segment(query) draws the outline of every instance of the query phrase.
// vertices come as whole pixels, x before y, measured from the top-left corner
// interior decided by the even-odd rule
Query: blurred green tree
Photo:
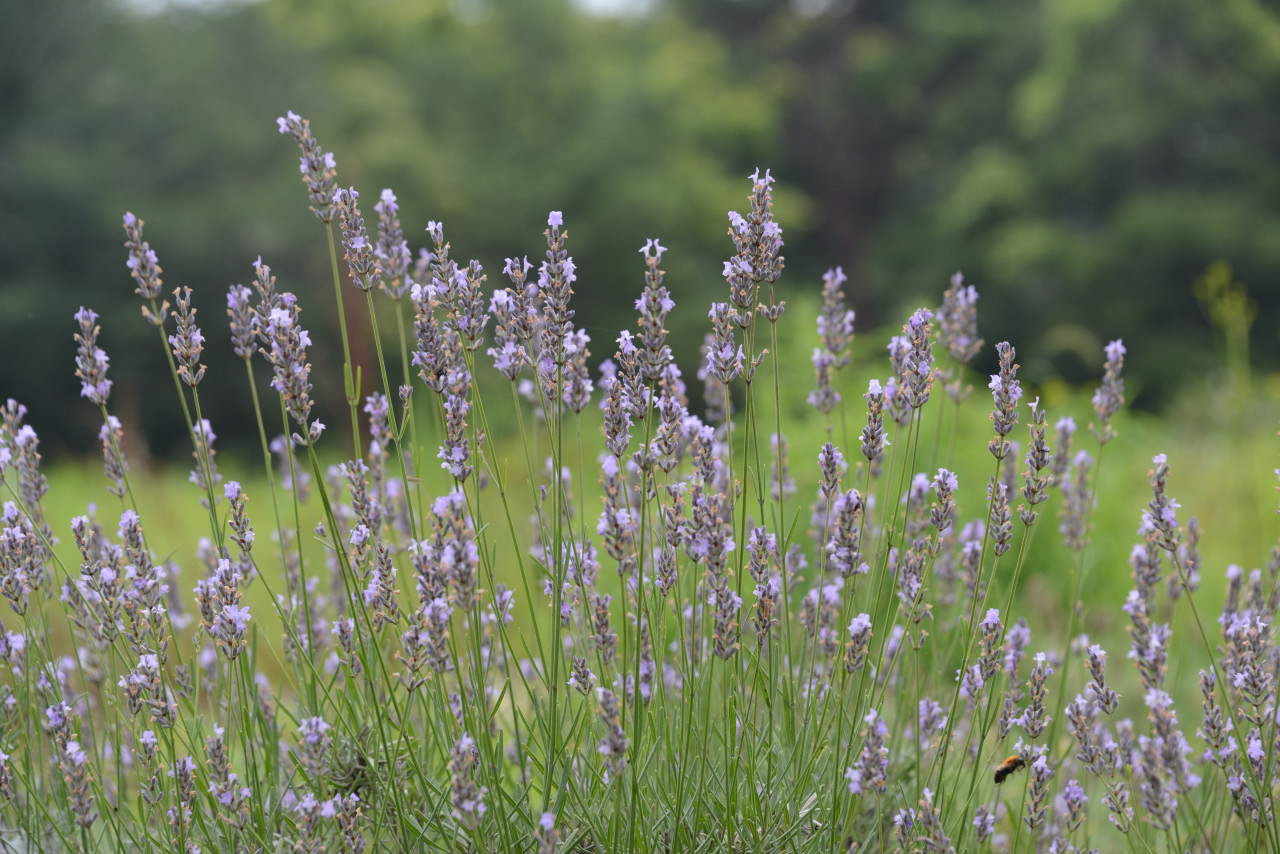
[[[284,0],[141,13],[105,0],[49,0],[0,8],[0,394],[28,402],[47,445],[88,449],[97,433],[96,412],[76,400],[71,315],[82,302],[100,311],[116,380],[158,360],[154,332],[139,322],[124,261],[118,217],[128,209],[144,218],[169,286],[191,285],[209,341],[209,389],[230,439],[248,410],[226,338],[222,296],[228,283],[247,280],[259,253],[304,303],[304,320],[322,343],[336,333],[324,235],[307,208],[292,141],[275,134],[274,118],[290,108],[311,119],[318,139],[337,156],[339,182],[364,192],[369,210],[383,186],[397,191],[410,244],[420,247],[427,219],[441,220],[459,258],[476,257],[494,274],[508,255],[539,255],[547,210],[563,210],[579,269],[578,320],[589,328],[596,359],[610,354],[643,279],[637,250],[647,237],[661,238],[677,308],[670,319],[690,379],[708,301],[721,292],[720,262],[729,252],[724,211],[745,205],[745,175],[762,165],[779,177],[776,212],[787,233],[785,289],[816,291],[821,270],[839,263],[850,272],[860,328],[897,324],[914,305],[933,303],[955,268],[980,286],[984,337],[1016,340],[1028,380],[1092,376],[1108,336],[1128,339],[1134,391],[1153,406],[1192,369],[1209,366],[1213,336],[1195,301],[1191,284],[1214,259],[1226,260],[1257,297],[1257,339],[1272,340],[1280,318],[1280,167],[1272,155],[1280,141],[1280,17],[1256,0],[1201,5],[1190,0],[896,0],[665,0],[638,15],[587,15],[569,0],[386,0],[378,3]],[[183,434],[174,403],[129,381],[117,383],[114,408],[162,451]],[[318,346],[316,377],[336,378],[332,347]],[[341,409],[339,383],[318,389],[323,406]]]

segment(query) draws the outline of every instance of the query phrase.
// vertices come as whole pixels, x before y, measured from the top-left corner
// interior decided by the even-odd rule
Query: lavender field
[[[120,288],[135,288],[142,315],[100,316],[88,305],[66,320],[85,406],[98,412],[104,476],[65,466],[42,474],[37,423],[47,416],[10,399],[1,413],[4,709],[0,714],[0,844],[12,851],[590,852],[1280,851],[1273,801],[1279,778],[1274,619],[1280,600],[1274,421],[1262,432],[1243,417],[1210,434],[1125,410],[1125,343],[1106,343],[1095,389],[1022,388],[1017,355],[1037,342],[983,341],[979,292],[957,272],[890,335],[857,329],[838,267],[789,304],[782,300],[784,231],[772,214],[773,175],[761,168],[743,185],[745,208],[728,214],[723,302],[683,307],[658,237],[637,248],[635,285],[579,283],[567,221],[554,209],[541,224],[546,254],[497,264],[453,257],[446,222],[405,233],[394,191],[347,188],[304,118],[280,117],[281,144],[297,142],[308,204],[328,236],[335,298],[301,302],[263,259],[243,259],[251,278],[226,290],[226,317],[197,315],[188,289],[170,287],[139,212],[125,213]],[[191,481],[129,462],[130,425],[116,418],[103,327],[140,323],[156,327],[151,393],[171,395],[190,431]],[[202,397],[203,350],[216,339],[241,358],[261,448],[245,460],[215,454],[220,401]],[[636,305],[635,326],[620,333],[576,324],[573,288],[599,286]],[[356,353],[341,295],[355,289],[373,331],[370,354]],[[704,341],[667,340],[673,310],[707,316]],[[313,343],[308,319],[339,312],[341,339]],[[318,346],[341,348],[341,376],[311,372]],[[314,399],[318,384],[345,389],[346,409],[326,411]],[[980,377],[974,359],[995,352],[999,372]]]

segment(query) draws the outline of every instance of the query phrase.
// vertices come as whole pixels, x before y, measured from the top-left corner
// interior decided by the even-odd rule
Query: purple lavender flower
[[[109,359],[106,353],[96,343],[100,328],[96,323],[98,316],[95,312],[82,306],[74,316],[81,330],[73,336],[78,344],[76,364],[76,375],[82,383],[81,396],[100,406],[105,406],[113,381],[106,379]]]
[[[951,527],[956,506],[952,497],[958,486],[958,481],[955,474],[944,468],[940,468],[932,481],[932,485],[935,491],[937,502],[932,505],[930,513],[930,522],[938,533],[937,542],[937,548],[941,549],[941,534]]]
[[[548,397],[559,397],[560,391],[556,386],[558,369],[562,368],[565,357],[563,343],[572,330],[573,310],[568,307],[573,292],[572,285],[576,278],[576,265],[563,247],[568,235],[562,231],[563,217],[559,211],[552,211],[548,218],[546,259],[540,266],[537,286],[543,302],[543,321],[540,331],[538,350],[542,356],[537,367],[540,381],[550,389]]]
[[[1096,391],[1092,399],[1095,411],[1101,424],[1092,428],[1100,444],[1104,444],[1117,435],[1111,425],[1111,419],[1119,410],[1124,402],[1124,381],[1121,376],[1126,350],[1121,339],[1117,339],[1108,343],[1105,348],[1106,360],[1102,384]]]
[[[202,490],[207,491],[216,486],[222,481],[222,476],[217,470],[215,460],[216,452],[212,445],[217,438],[208,419],[202,419],[192,426],[195,445],[192,456],[196,461],[196,467],[189,472],[188,480]],[[208,499],[202,499],[202,504],[207,504]]]
[[[237,284],[229,286],[226,300],[227,305],[226,312],[228,316],[234,352],[239,357],[248,361],[256,351],[255,312],[251,301],[252,291],[244,285]]]
[[[822,482],[820,486],[822,494],[828,498],[839,490],[843,475],[847,468],[841,451],[832,442],[826,442],[820,450],[818,460],[822,476]]]
[[[406,666],[413,678],[406,681],[410,691],[424,683],[416,674],[425,666],[436,672],[443,672],[450,667],[448,650],[449,624],[453,609],[446,598],[437,598],[422,605],[411,615],[409,630],[401,635],[404,653],[397,656]]]
[[[872,621],[869,614],[861,613],[852,619],[848,627],[849,638],[845,646],[845,667],[847,672],[851,673],[864,667],[870,641],[872,637]]]
[[[888,766],[888,752],[885,741],[889,734],[889,730],[883,719],[879,718],[876,711],[872,708],[863,720],[867,725],[863,732],[863,746],[857,765],[846,770],[846,776],[850,793],[856,795],[869,795],[878,796],[887,791],[888,785],[886,774]]]
[[[301,444],[311,444],[318,440],[323,425],[310,422],[311,398],[310,367],[306,350],[311,342],[308,332],[301,328],[299,321],[300,310],[292,294],[282,294],[280,307],[272,309],[264,333],[269,343],[270,351],[262,351],[274,369],[275,376],[271,384],[283,397],[287,412],[304,431],[304,435],[296,440]]]
[[[975,834],[976,838],[979,843],[983,842],[992,836],[994,829],[995,816],[991,811],[989,807],[984,804],[977,807],[972,823],[975,829]]]
[[[332,737],[327,733],[331,726],[322,718],[317,716],[301,720],[298,731],[300,738],[300,761],[310,779],[316,781],[321,780],[325,772],[328,753],[332,744]]]
[[[982,347],[983,340],[977,336],[978,329],[976,303],[978,299],[978,293],[972,285],[964,286],[962,273],[957,272],[951,277],[948,289],[944,293],[942,307],[938,310],[939,337],[952,359],[963,365],[969,364]]]
[[[928,308],[920,308],[914,312],[903,327],[904,337],[911,347],[903,367],[905,381],[900,391],[906,404],[912,410],[918,409],[926,403],[930,396],[935,377],[933,365],[932,344],[930,338],[933,314]]]
[[[1159,454],[1152,458],[1155,468],[1149,473],[1154,496],[1143,513],[1143,525],[1149,525],[1157,534],[1157,543],[1168,552],[1176,553],[1180,543],[1181,531],[1176,515],[1179,504],[1167,494],[1167,481],[1169,470],[1166,454]]]
[[[983,683],[993,678],[998,671],[1000,663],[1000,655],[1004,633],[1004,627],[997,609],[990,608],[979,625],[981,634],[980,641],[979,670]]]
[[[335,190],[333,204],[341,218],[342,242],[352,281],[359,290],[366,292],[381,283],[381,270],[374,256],[374,250],[358,205],[359,193],[353,188]]]
[[[1008,488],[1006,484],[993,478],[989,480],[988,496],[991,508],[989,521],[993,544],[993,552],[998,557],[1008,552],[1011,547],[1012,535],[1012,517],[1009,503]]]
[[[120,422],[116,416],[108,415],[99,432],[99,438],[102,444],[104,464],[104,474],[109,483],[108,492],[122,498],[126,492],[126,476],[128,466],[120,450],[123,434]]]
[[[413,365],[419,368],[419,374],[429,389],[443,394],[452,362],[444,333],[435,315],[435,310],[440,304],[435,286],[415,284],[410,289],[416,312],[415,321],[416,346],[412,359]]]
[[[817,318],[817,330],[823,349],[833,357],[833,368],[838,371],[849,362],[847,351],[854,337],[855,312],[844,307],[844,294],[840,286],[847,282],[847,278],[840,267],[827,270],[823,277],[823,306]]]
[[[1020,383],[1016,378],[1017,366],[1014,362],[1015,350],[1007,341],[997,345],[1000,362],[1000,372],[991,376],[990,388],[994,399],[994,407],[991,418],[997,436],[989,441],[989,451],[998,459],[1003,460],[1010,452],[1011,444],[1006,438],[1018,421],[1016,407],[1022,395]]]
[[[882,455],[884,447],[888,445],[883,424],[883,413],[885,394],[878,380],[872,379],[869,383],[868,392],[863,396],[867,403],[867,423],[861,434],[861,452],[872,463]]]
[[[943,819],[938,810],[933,803],[933,794],[930,789],[924,788],[922,797],[919,802],[919,833],[923,840],[927,851],[935,852],[954,852],[955,848],[945,832]]]
[[[484,284],[487,278],[479,261],[471,260],[466,270],[458,270],[449,284],[448,297],[449,319],[466,349],[473,351],[479,348],[482,342],[484,329],[490,317],[485,311]],[[442,283],[434,282],[439,288]]]
[[[893,336],[887,346],[893,375],[886,383],[884,389],[884,400],[889,404],[891,417],[900,427],[904,427],[909,423],[913,410],[908,404],[908,366],[912,353],[912,344],[908,336]]]
[[[379,233],[373,252],[382,273],[381,286],[393,300],[399,301],[406,295],[411,284],[407,274],[411,255],[398,215],[399,208],[395,194],[390,188],[383,188],[379,202],[375,204],[375,210],[379,215]]]
[[[122,219],[127,239],[125,245],[129,252],[127,264],[132,276],[137,283],[136,293],[145,299],[154,300],[160,296],[162,287],[161,271],[156,254],[143,239],[142,227],[145,223],[128,211]],[[159,313],[159,317],[153,316],[145,306],[143,312],[149,321],[158,326],[163,323],[166,313],[163,308]]]
[[[332,221],[336,212],[333,199],[336,170],[333,154],[322,150],[313,137],[307,120],[290,111],[276,120],[280,133],[293,136],[299,143],[302,153],[300,168],[302,179],[307,185],[312,204],[311,209],[321,221],[327,224]]]
[[[841,395],[834,389],[833,376],[837,363],[837,358],[823,347],[815,347],[811,360],[815,371],[816,387],[808,396],[807,402],[821,413],[829,415],[840,403]]]
[[[826,552],[830,561],[829,565],[844,579],[856,574],[866,574],[870,568],[863,560],[859,549],[864,508],[862,497],[855,488],[837,496],[831,507],[832,524],[827,536]]]
[[[1013,626],[1008,629],[1005,636],[1005,647],[1004,670],[1011,685],[1015,685],[1018,681],[1018,672],[1020,664],[1025,655],[1026,648],[1030,642],[1031,634],[1029,627],[1025,619],[1020,617]]]
[[[538,826],[534,829],[535,838],[538,843],[537,854],[555,854],[560,840],[558,832],[555,827],[556,817],[554,813],[544,812],[539,819]]]
[[[714,645],[714,654],[726,660],[734,656],[739,648],[738,638],[739,634],[737,616],[742,604],[742,599],[731,588],[728,584],[724,583],[719,588],[712,590],[707,604],[712,606],[715,614],[713,639]]]
[[[1089,647],[1089,669],[1093,678],[1092,687],[1100,708],[1108,714],[1113,714],[1119,706],[1119,694],[1107,685],[1105,676],[1106,662],[1106,652],[1099,644],[1094,644]]]
[[[1061,481],[1064,498],[1060,514],[1060,524],[1059,529],[1063,536],[1064,544],[1070,549],[1078,551],[1088,544],[1088,518],[1091,513],[1093,496],[1088,478],[1094,461],[1087,451],[1081,450],[1076,455],[1066,477]]]
[[[1046,757],[1042,755],[1037,758],[1031,764],[1031,781],[1029,789],[1029,797],[1026,809],[1026,814],[1023,819],[1028,829],[1034,833],[1044,822],[1048,809],[1049,781],[1053,774],[1053,770],[1048,764]]]
[[[1029,705],[1017,722],[1031,739],[1040,738],[1052,717],[1046,714],[1044,700],[1047,693],[1046,677],[1054,672],[1047,662],[1047,655],[1041,651],[1034,656],[1035,665],[1027,682],[1031,697]]]
[[[660,267],[662,255],[666,250],[658,241],[650,239],[640,251],[646,260],[645,287],[641,297],[636,300],[635,307],[640,314],[638,323],[641,346],[637,356],[641,377],[650,382],[658,380],[673,359],[670,348],[666,343],[665,317],[675,306],[667,288],[662,284],[664,274]]]
[[[229,559],[221,559],[213,576],[208,583],[197,583],[197,599],[207,622],[208,633],[217,641],[217,646],[229,660],[233,660],[243,651],[245,644],[244,640],[251,617],[248,608],[241,605],[241,585],[243,580],[239,571]]]
[[[1056,484],[1065,489],[1066,485],[1065,477],[1071,465],[1071,450],[1072,440],[1077,429],[1074,419],[1067,417],[1062,417],[1055,423],[1056,439],[1056,446],[1052,458],[1051,467],[1052,483]]]
[[[93,807],[95,799],[90,792],[91,777],[88,770],[87,755],[77,740],[68,740],[58,759],[69,791],[72,812],[78,827],[89,828],[98,817],[98,812]]]
[[[530,289],[525,280],[531,265],[527,259],[507,258],[504,272],[511,280],[513,287],[494,291],[490,303],[490,311],[495,319],[495,346],[486,352],[495,359],[495,367],[510,380],[515,380],[522,368],[531,364],[529,348],[537,315],[530,297]]]
[[[581,413],[589,404],[594,385],[590,377],[587,362],[590,352],[586,346],[590,339],[585,329],[578,328],[564,340],[564,351],[566,358],[562,367],[562,398],[567,407],[575,413]]]
[[[708,375],[724,386],[742,374],[744,355],[741,347],[734,345],[734,325],[738,316],[734,307],[726,303],[714,303],[709,313],[713,326],[713,339],[706,357],[705,367]]]
[[[576,690],[585,697],[589,695],[595,683],[595,676],[588,667],[586,657],[573,656],[573,661],[568,686]]]
[[[627,753],[630,743],[621,725],[621,718],[619,704],[614,694],[606,688],[598,688],[599,715],[607,733],[598,746],[598,752],[603,756],[606,767],[613,779],[619,778],[627,764]]]
[[[774,180],[767,169],[762,177],[758,168],[750,177],[753,184],[750,213],[744,217],[735,212],[729,212],[730,232],[736,251],[734,257],[725,264],[724,274],[730,287],[730,301],[737,309],[737,323],[744,328],[750,325],[752,314],[756,307],[757,286],[762,283],[771,286],[780,277],[784,259],[778,254],[782,246],[782,230],[773,219],[771,187]]]
[[[199,363],[205,339],[195,322],[196,309],[191,306],[191,288],[175,288],[174,295],[176,304],[177,334],[167,337],[179,366],[177,370],[180,379],[193,389],[204,377],[205,367]]]

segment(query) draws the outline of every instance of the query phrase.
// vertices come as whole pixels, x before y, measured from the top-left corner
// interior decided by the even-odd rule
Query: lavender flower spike
[[[174,289],[177,312],[177,334],[167,337],[178,365],[177,373],[184,383],[193,388],[198,385],[204,376],[205,368],[199,363],[205,339],[195,321],[196,309],[191,307],[191,289],[187,287]]]
[[[672,362],[672,352],[666,341],[665,317],[676,306],[663,282],[664,273],[659,266],[665,249],[657,240],[651,239],[639,251],[644,257],[646,266],[644,290],[641,297],[635,301],[635,308],[640,313],[638,338],[641,344],[637,356],[642,378],[650,382],[658,380],[667,366]]]
[[[823,306],[817,318],[817,331],[823,347],[834,358],[834,367],[837,371],[849,363],[849,357],[847,352],[854,336],[855,311],[845,308],[843,291],[840,286],[848,281],[841,267],[827,270],[823,277]]]
[[[1166,454],[1159,454],[1152,458],[1155,468],[1149,473],[1154,496],[1143,513],[1143,523],[1156,531],[1158,545],[1172,553],[1176,552],[1181,542],[1181,531],[1175,512],[1181,506],[1167,494],[1167,481],[1169,470]]]
[[[957,271],[951,278],[949,288],[944,292],[943,305],[938,312],[939,336],[951,357],[961,364],[969,364],[980,350],[984,341],[977,336],[978,326],[976,304],[979,295],[973,285],[963,285],[963,275]]]
[[[311,423],[309,418],[312,405],[310,394],[312,386],[309,380],[310,365],[307,361],[306,349],[311,343],[309,335],[299,324],[300,311],[292,294],[282,294],[280,307],[272,309],[264,332],[271,349],[262,351],[275,370],[275,377],[270,384],[283,396],[287,412],[303,430],[305,435],[297,440],[302,444],[311,444],[318,440],[323,427],[319,422]]]
[[[147,300],[153,301],[160,296],[162,287],[160,275],[162,271],[155,252],[143,238],[142,231],[143,222],[133,214],[128,212],[122,217],[126,236],[125,247],[130,251],[126,264],[137,285],[135,293]],[[148,306],[142,306],[142,314],[146,320],[156,326],[162,326],[167,318],[169,305],[164,301],[154,313]]]
[[[345,250],[345,256],[353,283],[359,290],[367,292],[382,281],[381,269],[374,257],[374,251],[358,203],[359,194],[354,188],[339,189],[334,193],[333,202],[341,217],[342,242]]]
[[[81,396],[98,405],[105,405],[113,382],[105,378],[109,360],[107,354],[96,343],[100,328],[96,323],[98,316],[95,312],[82,306],[75,316],[81,330],[73,336],[78,344],[76,363],[76,375],[82,383]]]
[[[300,170],[312,203],[311,209],[320,220],[328,225],[333,219],[336,212],[333,200],[336,172],[335,161],[332,153],[323,151],[313,137],[307,120],[290,111],[283,117],[277,118],[279,133],[292,135],[301,147]]]
[[[379,215],[379,226],[378,239],[373,251],[383,275],[381,285],[392,299],[398,301],[406,296],[411,285],[408,272],[411,255],[398,215],[397,199],[391,188],[384,188],[379,202],[375,204],[375,210]]]
[[[122,218],[127,239],[125,245],[129,250],[129,257],[126,264],[138,286],[135,292],[146,299],[154,299],[160,296],[162,285],[160,275],[162,271],[155,253],[143,239],[142,232],[143,222],[130,212],[126,212]]]
[[[1111,426],[1110,419],[1124,403],[1124,382],[1121,376],[1126,350],[1121,339],[1115,339],[1105,346],[1106,360],[1102,384],[1096,391],[1092,400],[1100,425],[1093,428],[1096,437],[1100,444],[1104,444],[1117,435]]]
[[[1008,454],[1012,446],[1006,438],[1016,425],[1018,418],[1016,407],[1022,396],[1022,390],[1016,376],[1018,365],[1014,364],[1015,350],[1007,341],[997,345],[1000,362],[1000,372],[991,376],[989,387],[993,393],[994,406],[991,418],[997,436],[989,441],[989,451],[998,459],[1003,460]]]

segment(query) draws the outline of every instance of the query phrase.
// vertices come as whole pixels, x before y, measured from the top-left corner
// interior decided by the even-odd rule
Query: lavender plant
[[[748,215],[730,214],[731,255],[700,358],[702,415],[691,400],[664,325],[677,307],[656,239],[640,248],[635,321],[593,379],[587,332],[575,324],[569,230],[560,211],[547,216],[545,261],[506,258],[504,287],[488,292],[481,263],[455,261],[436,221],[414,263],[392,190],[381,191],[377,239],[367,233],[355,188],[337,189],[333,156],[317,146],[307,121],[290,112],[278,126],[298,141],[310,205],[327,233],[338,296],[352,444],[324,430],[300,303],[258,258],[253,285],[229,288],[227,338],[246,368],[264,469],[225,480],[214,459],[216,413],[199,398],[207,342],[186,287],[163,303],[159,261],[132,213],[125,216],[127,262],[190,426],[197,502],[209,519],[209,537],[168,561],[153,549],[124,453],[131,427],[107,410],[112,387],[95,311],[75,313],[76,377],[101,418],[106,502],[67,522],[47,519],[37,435],[14,400],[0,411],[0,585],[12,615],[0,629],[0,838],[29,850],[328,851],[1091,851],[1276,850],[1278,558],[1252,576],[1233,568],[1216,625],[1200,588],[1200,524],[1180,519],[1173,462],[1154,456],[1149,505],[1105,509],[1141,517],[1128,598],[1128,660],[1077,634],[1088,567],[1118,561],[1088,552],[1104,446],[1119,438],[1124,344],[1108,344],[1092,448],[1077,448],[1075,422],[1031,401],[1025,457],[1016,452],[1023,391],[1011,343],[998,344],[987,477],[971,474],[955,451],[968,366],[980,353],[976,289],[954,276],[939,308],[912,311],[881,365],[852,359],[853,320],[838,267],[824,277],[813,360],[820,431],[796,425],[777,365],[783,357],[782,230],[772,217],[772,175],[752,174]],[[1061,518],[1058,561],[1071,581],[1060,637],[1021,613],[1032,540],[1049,509]],[[341,306],[344,285],[364,292],[382,387],[361,398]],[[1185,705],[1169,674],[1184,645],[1200,648],[1200,711]],[[378,318],[393,317],[400,359],[385,355]],[[862,396],[866,426],[850,437],[844,407]],[[344,248],[349,286],[337,268],[337,242]],[[269,368],[270,388],[259,386],[253,364]],[[70,533],[76,557],[57,548]]]

